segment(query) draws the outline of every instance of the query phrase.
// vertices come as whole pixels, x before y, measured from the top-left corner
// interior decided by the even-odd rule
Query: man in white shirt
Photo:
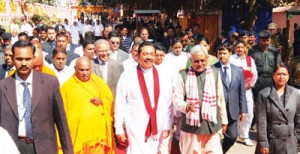
[[[10,31],[11,33],[14,29],[18,31],[16,32],[19,33],[20,29],[19,25],[17,24],[16,19],[13,19],[12,24],[10,26]]]
[[[129,58],[129,57],[128,53],[120,49],[121,41],[120,35],[115,31],[113,31],[109,33],[108,38],[110,46],[111,52],[110,58],[114,60],[118,61],[122,63],[124,61]]]
[[[124,70],[135,68],[138,64],[138,59],[137,55],[138,53],[138,49],[141,43],[135,43],[132,47],[131,52],[130,52],[132,56],[126,60],[122,62],[124,63],[123,64]]]
[[[74,69],[70,68],[67,66],[66,65],[67,58],[67,54],[65,49],[61,47],[58,47],[54,49],[52,53],[53,64],[50,64],[49,68],[53,70],[55,73],[59,81],[60,85],[60,88],[64,83],[64,82],[68,80],[73,74],[74,73]]]
[[[70,32],[71,27],[71,23],[70,25],[68,19],[65,19],[64,22],[63,27],[64,25],[65,30]]]
[[[245,86],[246,92],[246,96],[248,109],[248,113],[245,114],[245,120],[240,122],[239,125],[239,136],[238,140],[248,146],[253,146],[252,142],[249,138],[249,133],[251,126],[252,120],[254,116],[253,108],[254,108],[252,89],[253,88],[255,84],[257,79],[257,71],[256,66],[254,61],[250,56],[246,56],[245,52],[247,49],[247,47],[244,41],[237,41],[234,46],[235,55],[234,53],[230,58],[230,63],[243,68],[244,72]]]
[[[86,20],[85,23],[82,28],[82,35],[84,39],[85,37],[85,33],[91,31],[93,31],[93,27],[90,25],[90,21],[88,20]]]
[[[129,69],[123,72],[118,83],[117,90],[117,95],[115,101],[115,123],[116,135],[119,142],[123,142],[129,141],[129,144],[127,148],[127,153],[136,153],[151,154],[158,153],[159,146],[163,139],[167,138],[170,133],[172,123],[173,111],[172,101],[171,100],[172,90],[170,81],[166,78],[164,72],[159,71],[153,66],[155,55],[155,48],[153,44],[149,42],[145,42],[138,48],[138,59],[139,63],[137,69]],[[126,130],[123,128],[124,122]],[[128,137],[125,136],[127,132]]]
[[[96,23],[93,28],[93,31],[95,36],[95,40],[101,39],[102,37],[102,32],[104,28],[102,24],[102,22],[101,24],[99,18],[98,20],[97,18]]]
[[[25,19],[20,20],[22,21],[22,23],[21,27],[20,32],[24,32],[28,34],[28,36],[32,36],[32,32],[33,30],[32,26],[28,23],[27,23]]]

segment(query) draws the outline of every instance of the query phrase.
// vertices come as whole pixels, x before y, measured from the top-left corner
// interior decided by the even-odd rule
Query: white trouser
[[[249,131],[251,127],[252,120],[254,115],[253,112],[254,107],[253,98],[252,89],[250,89],[246,91],[246,97],[247,101],[248,113],[246,113],[244,121],[240,122],[239,123],[239,137],[244,138],[249,138]]]

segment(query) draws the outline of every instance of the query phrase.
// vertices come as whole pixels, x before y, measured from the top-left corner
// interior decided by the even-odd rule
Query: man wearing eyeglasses
[[[110,58],[111,54],[111,48],[108,41],[107,41],[103,39],[100,39],[95,42],[95,52],[97,56],[92,62],[92,69],[93,73],[94,73],[100,77],[107,83],[110,88],[112,92],[114,97],[115,97],[116,87],[120,76],[124,69],[122,63],[118,61],[114,60]]]
[[[109,43],[111,51],[111,55],[110,58],[117,61],[122,63],[124,61],[129,58],[128,52],[127,54],[125,51],[120,49],[121,40],[120,35],[115,31],[113,31],[109,33],[108,38]]]

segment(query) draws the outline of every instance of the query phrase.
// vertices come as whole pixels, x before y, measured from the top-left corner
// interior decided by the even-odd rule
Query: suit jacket
[[[117,60],[117,61],[121,63],[129,58],[129,54],[126,52],[120,49],[118,49]]]
[[[43,51],[49,53],[47,54],[52,55],[52,51],[55,47],[54,46],[52,50],[51,47],[51,46],[49,41],[45,41],[47,42],[42,43],[42,49]],[[54,40],[53,44],[56,46],[56,42]]]
[[[4,79],[7,71],[7,64],[2,64],[0,68],[0,80]]]
[[[262,89],[259,93],[256,106],[257,119],[257,129],[258,133],[257,142],[257,153],[261,147],[265,148],[269,148],[271,154],[296,154],[298,149],[297,138],[300,139],[300,113],[300,94],[299,90],[289,86],[286,87],[285,95],[285,106],[279,97],[275,88],[273,86]]]
[[[124,70],[122,63],[119,62],[111,59],[108,60],[107,73],[107,82],[106,82],[110,88],[112,92],[114,97],[116,96],[116,89],[119,78],[121,74]],[[92,69],[93,73],[94,73],[98,76],[102,78],[103,78],[102,73],[100,68],[100,64],[97,57],[92,62]]]
[[[231,117],[232,120],[238,120],[240,112],[241,113],[247,113],[248,111],[247,107],[247,103],[245,91],[244,74],[242,68],[236,66],[232,64],[230,64],[231,76],[231,83],[229,87],[226,86],[225,82],[225,78],[223,74],[220,61],[213,66],[219,68],[223,84],[224,94],[226,104],[227,108],[227,115]]]
[[[73,52],[69,51],[67,51],[67,58],[66,56],[67,60],[66,65],[69,66],[72,61],[77,58],[80,57],[79,55]],[[49,54],[45,56],[45,60],[50,64],[54,63],[53,62],[52,55],[52,51],[51,54]]]
[[[37,154],[44,154],[48,153],[54,154],[58,153],[56,134],[54,125],[55,123],[59,134],[60,141],[62,146],[63,152],[69,154],[73,154],[73,148],[69,131],[68,125],[60,92],[59,88],[59,84],[57,78],[50,75],[44,74],[39,72],[33,71],[32,98],[32,126],[33,136],[35,148]],[[10,135],[16,144],[18,141],[18,126],[19,118],[18,112],[16,95],[17,95],[15,83],[15,73],[14,75],[0,81],[0,126],[7,130]]]

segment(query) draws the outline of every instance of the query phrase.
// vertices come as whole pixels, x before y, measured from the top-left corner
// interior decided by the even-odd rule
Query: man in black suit
[[[42,44],[43,48],[43,51],[49,53],[47,54],[52,55],[52,52],[53,50],[56,46],[56,40],[55,40],[57,32],[56,31],[54,27],[48,27],[47,31],[47,35],[48,37],[47,41]]]
[[[224,135],[224,139],[222,145],[223,153],[226,153],[235,142],[236,142],[238,134],[238,120],[243,121],[245,118],[245,113],[248,113],[247,104],[245,90],[244,76],[242,68],[236,66],[232,64],[230,64],[229,59],[231,55],[230,49],[225,46],[218,47],[217,57],[218,55],[219,62],[215,64],[215,67],[219,68],[223,84],[224,94],[226,106],[227,110],[228,122],[227,130]]]
[[[53,76],[38,72],[32,70],[35,48],[32,44],[25,41],[18,41],[12,46],[13,59],[16,69],[16,73],[5,79],[0,81],[0,127],[6,129],[16,144],[21,153],[32,154],[57,154],[58,150],[56,134],[56,128],[57,128],[62,148],[64,154],[74,154],[67,121],[57,78]]]
[[[79,55],[75,53],[70,51],[71,50],[67,50],[68,42],[69,44],[68,40],[68,36],[65,32],[61,32],[56,35],[56,47],[60,47],[65,49],[67,53],[67,60],[66,64],[68,67],[72,60],[73,60],[79,57]],[[45,60],[50,64],[54,63],[53,62],[52,55],[52,50],[51,53],[47,55],[46,54]]]
[[[4,61],[5,63],[1,65],[0,70],[0,80],[1,80],[7,77],[9,73],[10,72],[14,70],[15,68],[13,63],[12,58],[13,55],[11,50],[12,46],[10,45],[9,45],[5,47],[4,52]]]

